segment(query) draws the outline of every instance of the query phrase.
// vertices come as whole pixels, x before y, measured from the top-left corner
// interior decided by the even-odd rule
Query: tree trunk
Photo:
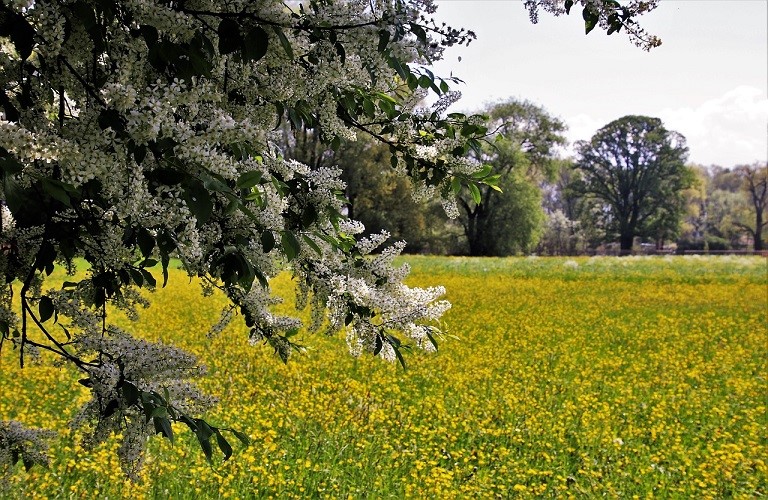
[[[470,256],[485,256],[489,255],[488,243],[483,234],[486,227],[486,219],[485,214],[480,207],[477,207],[473,213],[468,214],[467,224],[465,227],[465,234],[467,238]]]
[[[762,237],[763,222],[762,217],[762,212],[758,210],[756,216],[756,227],[754,233],[754,240],[753,247],[755,252],[759,252],[763,250]]]
[[[622,230],[620,237],[620,255],[623,256],[627,255],[631,255],[633,246],[634,232],[629,230]]]

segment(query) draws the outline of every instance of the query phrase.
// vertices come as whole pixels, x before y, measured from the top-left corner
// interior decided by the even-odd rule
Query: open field
[[[220,298],[204,299],[180,272],[172,275],[168,287],[154,294],[153,303],[136,326],[146,337],[173,342],[200,355],[210,372],[199,384],[222,400],[209,421],[246,430],[253,440],[250,446],[236,445],[232,459],[209,467],[190,432],[178,427],[175,447],[157,437],[138,485],[122,480],[112,444],[84,452],[65,425],[86,390],[71,382],[77,375],[49,365],[29,366],[20,372],[13,351],[4,348],[0,362],[0,418],[55,427],[62,436],[52,443],[52,467],[16,473],[2,497],[142,498],[347,497],[437,498],[559,496],[754,497],[768,495],[768,269],[765,257],[680,257],[467,259],[413,257],[411,285],[445,284],[453,307],[445,319],[449,334],[436,354],[409,353],[407,370],[375,359],[349,357],[343,337],[304,336],[310,351],[283,365],[267,347],[249,347],[244,328],[232,327],[210,340],[204,334],[219,315]],[[284,296],[291,297],[289,276],[282,276],[273,284]]]

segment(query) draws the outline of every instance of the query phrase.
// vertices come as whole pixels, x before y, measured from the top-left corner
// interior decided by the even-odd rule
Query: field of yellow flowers
[[[66,423],[85,396],[71,371],[45,364],[19,369],[13,350],[4,349],[0,363],[0,418],[58,429],[59,437],[52,442],[50,468],[17,469],[0,497],[129,498],[361,498],[572,497],[616,496],[712,498],[768,495],[768,269],[765,257],[677,257],[476,259],[411,257],[411,285],[445,285],[454,308],[444,317],[448,334],[436,354],[408,353],[406,370],[373,358],[350,358],[343,338],[306,334],[302,340],[309,350],[283,365],[268,347],[248,346],[245,328],[235,324],[213,339],[204,334],[218,318],[222,299],[201,297],[200,290],[179,271],[171,277],[168,287],[155,293],[137,328],[148,338],[175,343],[201,356],[210,372],[199,384],[221,400],[208,418],[213,424],[245,430],[252,440],[249,446],[238,445],[231,460],[209,466],[191,434],[179,427],[174,447],[158,437],[153,443],[139,484],[124,480],[114,454],[116,443],[85,452]],[[282,276],[272,283],[283,296],[292,296],[290,276]]]

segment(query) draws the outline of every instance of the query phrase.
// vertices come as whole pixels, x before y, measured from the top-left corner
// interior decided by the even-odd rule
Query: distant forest
[[[467,154],[469,159],[488,165],[498,177],[498,190],[486,185],[473,192],[466,186],[461,188],[454,206],[414,195],[409,179],[397,174],[387,145],[362,137],[342,143],[334,151],[324,146],[316,130],[278,131],[278,140],[286,157],[306,163],[315,168],[338,166],[343,171],[349,215],[365,224],[367,233],[389,232],[391,241],[406,240],[406,253],[503,256],[512,255],[579,255],[590,254],[761,251],[767,247],[765,235],[768,171],[765,163],[727,166],[688,164],[684,136],[665,129],[659,119],[629,116],[608,124],[590,140],[576,143],[576,157],[563,157],[566,125],[539,106],[526,101],[508,100],[479,111],[486,119],[487,134],[481,148]]]

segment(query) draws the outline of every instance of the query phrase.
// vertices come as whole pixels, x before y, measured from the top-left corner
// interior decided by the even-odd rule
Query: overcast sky
[[[688,140],[690,162],[706,165],[716,164],[727,167],[768,159],[768,0],[662,0],[656,10],[639,18],[641,25],[662,39],[662,46],[647,52],[635,47],[623,33],[608,36],[598,29],[585,36],[580,9],[558,19],[543,12],[537,25],[531,24],[521,0],[440,0],[436,19],[453,26],[471,28],[479,37],[468,46],[448,49],[444,60],[435,65],[436,74],[446,76],[452,73],[466,82],[456,87],[464,96],[452,109],[466,111],[480,110],[487,103],[511,97],[530,100],[566,122],[570,141],[588,139],[602,126],[625,115],[637,114],[660,117],[667,128],[681,132]]]

